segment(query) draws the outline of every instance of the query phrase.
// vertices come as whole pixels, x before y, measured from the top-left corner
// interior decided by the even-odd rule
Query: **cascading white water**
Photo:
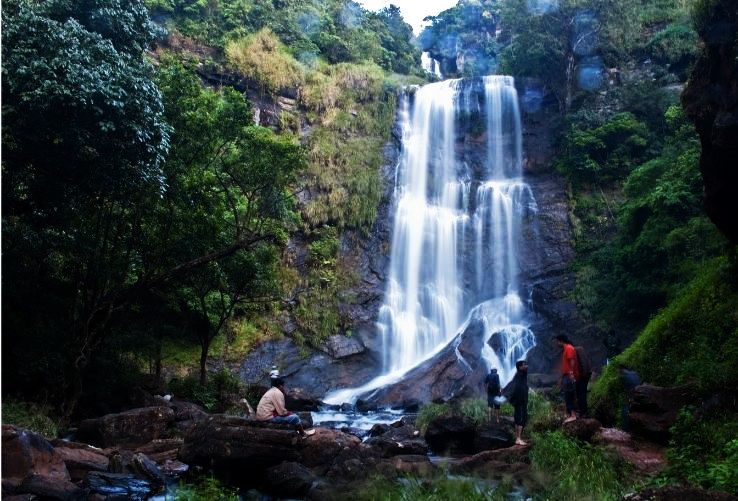
[[[421,64],[423,69],[428,73],[434,76],[441,80],[443,77],[440,66],[440,62],[432,57],[429,52],[423,52],[421,56]]]
[[[395,191],[396,207],[388,284],[384,303],[379,312],[378,327],[382,339],[384,374],[363,387],[334,392],[326,396],[327,403],[348,402],[369,391],[395,381],[410,369],[440,350],[453,339],[473,316],[481,319],[485,328],[482,356],[489,367],[497,367],[504,385],[514,376],[514,363],[534,347],[535,339],[525,322],[526,311],[518,293],[517,249],[521,219],[536,209],[532,192],[522,179],[522,132],[516,92],[512,76],[489,76],[479,80],[448,80],[424,86],[416,90],[411,107],[406,95],[401,113],[403,135],[401,159],[397,167]],[[468,152],[479,149],[463,145],[463,139],[476,141],[480,127],[487,136],[479,145],[487,154],[474,156]]]

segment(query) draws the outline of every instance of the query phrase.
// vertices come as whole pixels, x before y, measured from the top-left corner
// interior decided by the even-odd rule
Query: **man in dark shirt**
[[[527,377],[528,365],[525,360],[520,360],[515,363],[517,370],[510,387],[508,399],[514,408],[514,421],[516,428],[516,436],[515,445],[528,445],[522,439],[522,432],[527,423],[528,418],[527,409],[529,391]]]
[[[496,368],[492,367],[488,375],[486,376],[485,381],[487,388],[488,416],[488,420],[491,421],[492,417],[492,409],[494,409],[495,413],[496,422],[499,423],[500,404],[499,400],[495,401],[501,394],[501,390],[500,379]]]

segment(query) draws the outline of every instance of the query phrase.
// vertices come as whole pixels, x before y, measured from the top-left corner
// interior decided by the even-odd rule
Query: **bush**
[[[283,45],[270,29],[266,28],[250,36],[229,42],[226,46],[225,51],[228,62],[246,77],[255,81],[261,85],[264,90],[272,93],[276,93],[284,89],[297,87],[303,80],[303,72],[298,62],[288,53]]]
[[[245,387],[236,374],[226,369],[222,369],[210,375],[207,382],[204,386],[200,384],[198,376],[188,376],[182,379],[172,379],[169,383],[169,391],[177,398],[193,402],[202,406],[210,412],[225,412],[232,408],[235,401],[245,393]]]
[[[554,409],[554,405],[537,391],[531,391],[529,395],[528,412],[529,410],[529,420],[527,429],[533,432],[541,432],[555,429],[560,426],[560,419]]]
[[[469,418],[477,425],[481,425],[488,421],[487,401],[483,399],[466,399],[461,402],[460,409],[460,413],[464,416]]]
[[[3,424],[13,424],[20,427],[25,428],[40,434],[49,439],[56,438],[59,430],[57,420],[51,417],[52,413],[51,408],[47,406],[8,399],[4,399],[2,406],[2,418]]]
[[[539,476],[540,494],[543,499],[558,500],[574,499],[585,500],[620,500],[625,491],[625,472],[621,464],[602,450],[587,444],[581,444],[567,437],[560,430],[534,435],[530,455],[533,471]]]
[[[453,414],[452,407],[446,403],[440,404],[430,403],[423,406],[419,412],[416,421],[416,426],[418,427],[422,434],[424,434],[429,423],[435,419],[442,416],[449,416]]]

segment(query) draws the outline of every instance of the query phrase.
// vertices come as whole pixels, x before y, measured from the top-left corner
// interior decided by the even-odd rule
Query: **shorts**
[[[500,404],[499,404],[495,401],[495,397],[496,399],[498,395],[490,394],[488,394],[487,400],[488,406],[489,408],[500,409]]]
[[[522,405],[514,405],[514,421],[515,425],[520,426],[526,426],[528,420],[527,403]]]

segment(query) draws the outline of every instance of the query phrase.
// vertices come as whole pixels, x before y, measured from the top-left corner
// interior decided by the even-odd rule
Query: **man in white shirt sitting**
[[[272,388],[263,395],[258,404],[256,414],[256,420],[279,424],[290,424],[296,426],[300,434],[306,436],[314,434],[316,430],[310,430],[306,433],[303,427],[299,416],[287,410],[285,405],[284,388],[284,380],[280,378],[271,378]]]

